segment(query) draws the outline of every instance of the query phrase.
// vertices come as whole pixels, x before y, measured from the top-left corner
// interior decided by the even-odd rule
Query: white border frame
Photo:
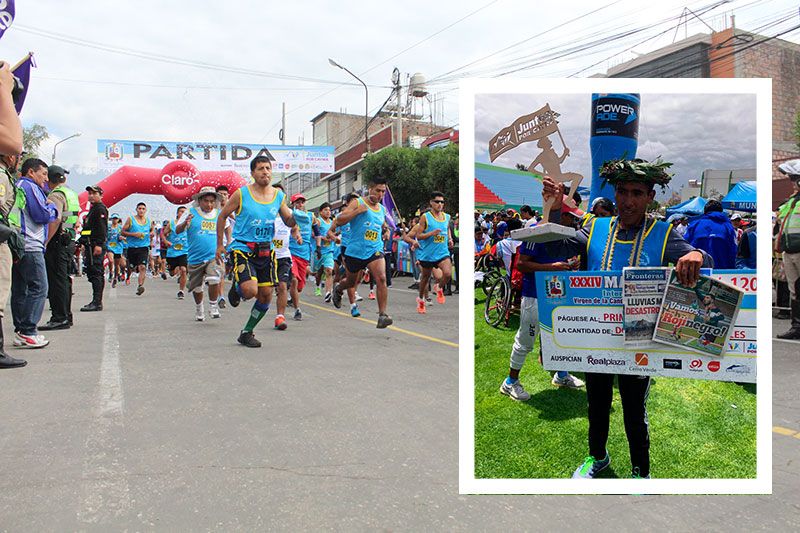
[[[459,494],[772,494],[772,330],[770,313],[760,312],[757,319],[757,339],[759,347],[757,390],[757,473],[755,479],[608,479],[586,480],[558,479],[475,479],[474,474],[474,300],[463,296],[460,300],[459,401]],[[470,222],[474,211],[474,102],[476,94],[578,94],[627,92],[665,94],[671,93],[702,94],[748,93],[756,95],[757,117],[757,218],[765,225],[771,220],[772,174],[771,160],[772,110],[771,79],[654,79],[587,78],[583,79],[528,79],[506,80],[462,79],[460,85],[460,210]],[[758,282],[763,287],[771,287],[770,238],[760,238],[757,245],[759,259],[757,273]],[[459,278],[465,280],[473,279],[473,257],[465,253],[460,257]],[[757,294],[757,308],[771,309],[771,291],[763,290]]]

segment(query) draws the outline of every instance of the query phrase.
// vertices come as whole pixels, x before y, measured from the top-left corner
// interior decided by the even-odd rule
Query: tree
[[[23,149],[26,153],[24,159],[35,158],[43,159],[38,153],[41,143],[50,137],[46,127],[35,123],[26,128],[23,128]]]
[[[438,190],[445,194],[448,204],[445,209],[454,215],[458,208],[458,145],[452,144],[444,148],[432,149],[419,149],[408,147],[390,147],[367,156],[364,165],[363,173],[365,180],[378,176],[386,178],[396,205],[401,217],[409,220],[419,208],[425,208],[428,204],[430,192]]]

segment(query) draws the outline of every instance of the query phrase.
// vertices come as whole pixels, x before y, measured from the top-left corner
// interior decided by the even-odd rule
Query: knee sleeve
[[[192,292],[202,294],[203,290],[203,289],[202,285],[195,288],[194,288]]]

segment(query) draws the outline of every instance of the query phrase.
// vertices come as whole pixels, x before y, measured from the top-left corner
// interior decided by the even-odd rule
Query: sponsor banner
[[[624,341],[622,282],[622,271],[566,272],[540,272],[536,274],[542,350],[544,369],[553,370],[676,377],[754,383],[756,379],[756,274],[754,270],[719,270],[708,272],[709,276],[744,291],[739,313],[736,318],[723,356],[704,355],[688,349],[652,342],[628,346]]]
[[[550,109],[549,104],[545,104],[542,108],[530,114],[519,117],[513,123],[496,134],[489,142],[489,151],[490,161],[494,161],[499,156],[523,143],[541,139],[558,131],[557,119],[559,114]]]
[[[115,170],[124,165],[137,166],[149,168],[162,168],[171,161],[186,160],[202,171],[232,170],[246,176],[250,174],[250,160],[259,155],[266,156],[272,160],[273,172],[294,173],[334,173],[334,146],[301,146],[195,142],[138,141],[101,139],[97,141],[98,159],[98,167],[105,170]]]

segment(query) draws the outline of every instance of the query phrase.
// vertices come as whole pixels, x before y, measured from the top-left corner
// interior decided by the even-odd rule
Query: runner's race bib
[[[376,241],[378,238],[378,232],[374,230],[366,230],[365,233],[365,240],[372,241]]]

